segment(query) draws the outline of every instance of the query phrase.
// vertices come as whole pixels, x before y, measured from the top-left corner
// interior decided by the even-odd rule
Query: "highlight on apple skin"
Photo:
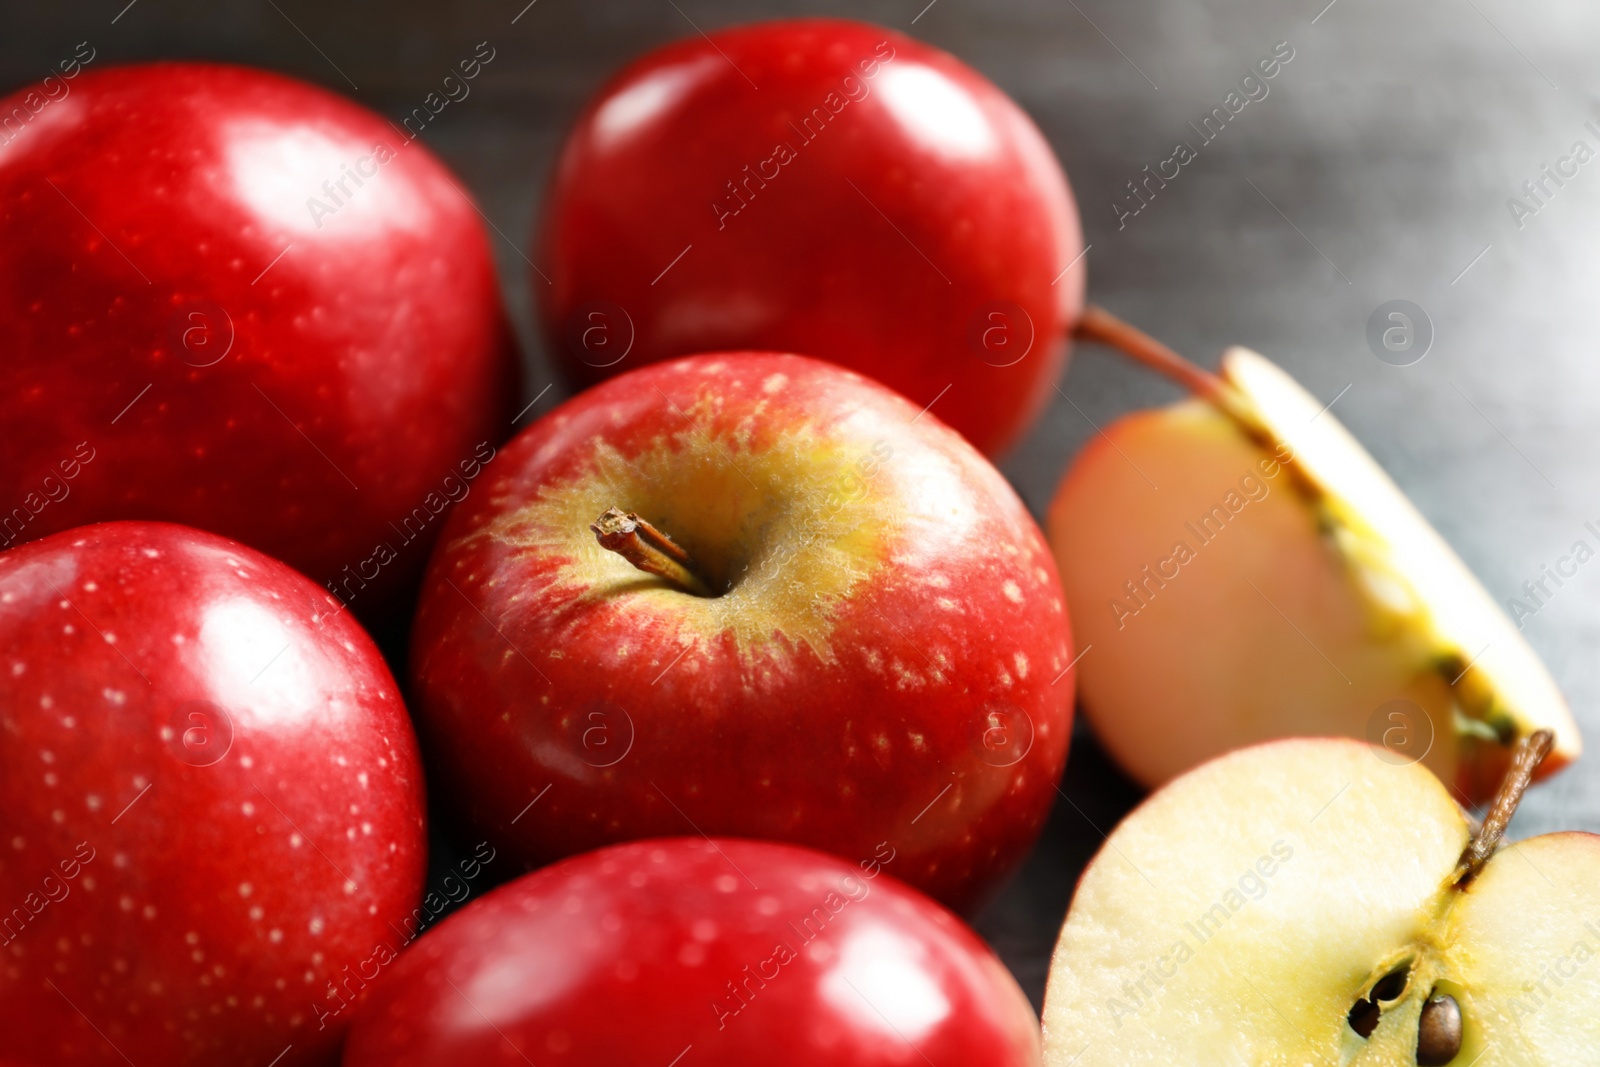
[[[898,852],[896,875],[956,909],[972,907],[1022,859],[1050,808],[1070,737],[1073,639],[1044,536],[1000,473],[934,415],[856,374],[806,357],[732,352],[656,364],[600,385],[551,412],[513,441],[451,518],[425,579],[411,646],[415,709],[435,781],[478,831],[522,863],[537,864],[621,840],[699,832],[794,841],[850,858],[888,840]]]
[[[1549,736],[1541,731],[1519,745],[1509,773],[1482,828],[1476,830],[1447,788],[1421,765],[1396,763],[1385,748],[1347,739],[1298,738],[1266,743],[1221,756],[1174,780],[1117,826],[1080,880],[1051,963],[1043,1019],[1049,1067],[1208,1067],[1221,1063],[1337,1063],[1392,1067],[1452,1064],[1503,1067],[1591,1062],[1600,1043],[1600,964],[1600,835],[1551,833],[1494,850]]]
[[[347,967],[358,967],[417,907],[426,865],[423,784],[417,745],[396,683],[375,646],[339,603],[288,567],[225,538],[175,525],[121,521],[74,529],[0,553],[0,805],[5,833],[0,859],[0,1041],[8,1057],[61,1067],[268,1063],[292,1043],[297,1063],[322,1063],[335,1054],[349,1015],[319,1020],[315,1006]]]
[[[1080,665],[1083,712],[1118,763],[1145,786],[1156,786],[1212,756],[1251,743],[1284,736],[1341,735],[1384,744],[1397,762],[1421,760],[1470,800],[1491,794],[1517,741],[1544,727],[1555,732],[1555,748],[1540,774],[1551,774],[1578,757],[1582,741],[1563,696],[1529,644],[1467,568],[1331,411],[1265,358],[1239,347],[1224,354],[1220,380],[1194,367],[1162,367],[1200,392],[1170,407],[1126,415],[1089,442],[1063,478],[1046,523],[1076,630],[1088,653]]]
[[[0,371],[0,499],[0,548],[93,521],[136,519],[180,522],[242,540],[328,585],[366,618],[393,607],[420,573],[466,464],[510,435],[520,373],[480,215],[434,154],[381,116],[332,93],[276,74],[221,64],[187,62],[86,69],[0,153],[0,328],[6,347]],[[0,114],[11,114],[21,94],[0,101]]]
[[[921,1060],[972,1067],[1038,1067],[1040,1039],[1036,1017],[1015,980],[983,942],[950,913],[896,880],[897,852],[885,842],[854,862],[779,843],[694,837],[629,843],[575,857],[502,886],[449,918],[393,964],[374,986],[351,1031],[344,1067],[439,1067],[494,1062],[559,1065],[696,1063],[724,1067],[761,1063],[778,1067],[898,1067]]]
[[[589,103],[563,147],[542,211],[535,257],[549,277],[533,281],[547,342],[574,383],[583,386],[654,361],[712,350],[781,350],[827,359],[868,375],[923,406],[939,396],[938,413],[983,452],[994,456],[1019,439],[1051,399],[1067,355],[1066,335],[1082,306],[1086,271],[1077,208],[1061,166],[1031,119],[987,78],[947,53],[883,27],[836,19],[766,21],[693,37],[650,52],[613,77]]]

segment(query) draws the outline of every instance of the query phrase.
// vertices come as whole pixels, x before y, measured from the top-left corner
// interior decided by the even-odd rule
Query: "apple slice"
[[[1503,1064],[1577,1063],[1600,1054],[1600,962],[1600,910],[1595,907],[1596,887],[1600,887],[1600,837],[1585,833],[1559,833],[1540,836],[1509,847],[1486,868],[1457,907],[1448,958],[1463,1016],[1476,1024],[1466,1028],[1459,1062],[1487,1067]]]
[[[1517,739],[1545,727],[1556,736],[1546,775],[1576,759],[1582,744],[1564,699],[1532,649],[1463,563],[1331,412],[1267,359],[1240,347],[1224,354],[1221,379],[1210,375],[1097,309],[1090,309],[1081,334],[1109,342],[1174,377],[1198,394],[1169,408],[1130,414],[1090,443],[1068,473],[1049,512],[1049,535],[1085,655],[1079,667],[1085,713],[1117,760],[1138,780],[1154,786],[1220,752],[1273,737],[1326,734],[1360,737],[1386,746],[1395,762],[1422,760],[1469,799],[1483,799],[1493,788]]]
[[[1551,738],[1544,730],[1521,743],[1505,784],[1478,836],[1440,781],[1417,764],[1394,764],[1382,747],[1330,738],[1280,740],[1225,755],[1173,781],[1117,827],[1080,882],[1054,954],[1043,1013],[1047,1067],[1225,1065],[1522,1065],[1591,1062],[1600,1034],[1593,1007],[1600,991],[1600,900],[1600,837],[1576,833],[1549,835],[1495,853],[1495,846]]]

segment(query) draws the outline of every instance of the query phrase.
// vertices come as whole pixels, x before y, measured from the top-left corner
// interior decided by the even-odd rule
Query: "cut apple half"
[[[1053,957],[1043,1011],[1047,1067],[1389,1067],[1448,1064],[1481,1067],[1594,1063],[1600,1041],[1600,836],[1577,833],[1552,834],[1494,850],[1538,757],[1538,735],[1522,745],[1500,796],[1477,836],[1443,784],[1419,765],[1388,762],[1384,749],[1345,739],[1288,739],[1241,750],[1205,764],[1156,793],[1113,832],[1080,881]]]
[[[1382,744],[1396,763],[1422,761],[1471,801],[1484,800],[1502,775],[1512,745],[1539,729],[1550,729],[1556,742],[1542,773],[1549,774],[1577,758],[1582,744],[1566,702],[1535,652],[1466,566],[1330,410],[1264,357],[1237,346],[1226,352],[1216,378],[1094,308],[1080,333],[1113,344],[1186,384],[1197,395],[1170,407],[1125,416],[1091,441],[1066,475],[1050,511],[1048,527],[1072,614],[1087,653],[1078,667],[1084,712],[1118,763],[1151,787],[1231,748],[1279,737],[1341,735]]]

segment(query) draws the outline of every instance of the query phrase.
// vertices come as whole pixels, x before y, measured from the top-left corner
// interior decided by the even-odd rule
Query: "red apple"
[[[460,1064],[645,1065],[885,1067],[924,1063],[970,1067],[1030,1067],[1040,1062],[1040,1036],[1034,1013],[1012,977],[982,942],[955,917],[891,877],[899,862],[889,846],[852,864],[799,848],[751,841],[691,838],[631,843],[578,857],[515,881],[472,904],[421,940],[376,986],[351,1031],[344,1067],[455,1067]]]
[[[518,373],[478,212],[449,172],[405,130],[338,96],[273,74],[228,66],[182,63],[78,71],[77,77],[23,90],[0,102],[0,115],[32,116],[0,137],[0,427],[0,547],[104,519],[161,519],[221,532],[281,558],[333,589],[359,611],[382,606],[420,570],[446,505],[510,429]]]
[[[1065,333],[1082,307],[1085,274],[1078,214],[1065,176],[1035,125],[998,87],[950,55],[882,27],[840,20],[764,22],[682,41],[646,55],[610,81],[588,105],[567,141],[543,211],[540,261],[549,280],[534,280],[549,343],[581,385],[663,358],[734,348],[792,351],[830,359],[875,378],[935,412],[989,455],[1005,450],[1043,410],[1066,359]]]
[[[0,1042],[9,1056],[50,1065],[262,1065],[293,1047],[280,1066],[326,1062],[350,1014],[324,1017],[327,987],[413,915],[424,876],[423,790],[416,742],[394,681],[368,637],[334,599],[288,567],[221,537],[167,524],[124,522],[75,529],[0,554]]]
[[[1072,639],[1054,565],[1040,531],[1000,473],[936,417],[856,374],[801,356],[735,353],[671,361],[621,376],[570,401],[518,437],[451,518],[425,578],[411,649],[418,717],[441,783],[483,835],[528,865],[632,838],[704,833],[787,840],[856,858],[886,840],[898,850],[897,875],[952,906],[971,907],[1024,856],[1049,809],[1066,754],[1072,711]],[[596,523],[612,507],[641,517],[638,529],[618,515]],[[669,576],[645,573],[620,552]]]

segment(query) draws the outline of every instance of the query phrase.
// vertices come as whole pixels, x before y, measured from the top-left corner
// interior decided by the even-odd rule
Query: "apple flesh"
[[[647,363],[702,352],[741,349],[797,352],[831,360],[872,377],[936,413],[990,456],[1016,441],[1044,408],[1066,359],[1065,333],[1082,307],[1086,271],[1077,210],[1065,176],[1037,127],[997,86],[949,54],[878,26],[832,18],[757,23],[688,39],[648,53],[612,79],[587,106],[565,144],[542,213],[539,260],[549,277],[533,282],[549,346],[574,382],[584,386]]]
[[[196,62],[83,70],[0,153],[0,333],[7,347],[0,373],[0,548],[89,522],[116,519],[170,520],[231,536],[296,566],[371,618],[415,582],[448,502],[511,429],[519,372],[479,215],[444,165],[380,116],[323,90],[267,72]],[[0,115],[23,109],[24,92],[0,101]]]
[[[1234,752],[1192,770],[1153,796],[1115,830],[1080,882],[1054,955],[1045,1002],[1046,1063],[1054,1067],[1268,1063],[1395,1067],[1441,1063],[1501,1067],[1589,1062],[1600,1045],[1600,1023],[1592,1008],[1600,994],[1600,836],[1570,832],[1533,838],[1467,864],[1464,849],[1483,844],[1443,784],[1419,764],[1396,764],[1385,749],[1346,739],[1289,739]]]
[[[537,864],[625,839],[703,833],[789,840],[853,858],[888,840],[900,854],[895,874],[952,906],[970,907],[1021,860],[1050,808],[1070,734],[1072,638],[1047,545],[1025,508],[994,467],[934,416],[856,374],[804,357],[736,352],[658,364],[602,384],[552,412],[511,442],[477,491],[455,510],[425,579],[411,646],[416,710],[438,780],[481,834],[523,863]],[[642,537],[632,512],[683,553],[711,596],[635,566],[596,537]]]
[[[853,863],[784,844],[696,838],[635,842],[576,857],[503,886],[443,922],[381,978],[352,1028],[344,1067],[450,1067],[470,1063],[659,1065],[671,1064],[872,1067],[928,1062],[986,1067],[1035,1067],[1039,1062],[1039,1033],[1034,1013],[1015,981],[983,943],[954,916],[891,877],[899,861],[892,847],[881,848]]]
[[[1342,735],[1385,744],[1397,760],[1422,760],[1469,799],[1491,794],[1518,739],[1544,727],[1554,730],[1557,746],[1541,772],[1549,774],[1575,759],[1582,744],[1564,699],[1535,653],[1460,560],[1335,417],[1274,365],[1253,352],[1235,347],[1224,356],[1218,393],[1122,418],[1086,447],[1064,479],[1048,516],[1050,536],[1080,639],[1089,652],[1081,663],[1084,712],[1120,765],[1152,787],[1220,752],[1266,739],[1294,735]]]
[[[328,990],[414,913],[425,870],[423,783],[417,746],[396,684],[370,640],[332,598],[286,566],[218,536],[167,524],[109,523],[69,531],[0,554],[0,1027],[7,1056],[51,1066],[267,1064],[286,1052],[283,1065],[326,1063],[351,1014],[319,1011]]]

